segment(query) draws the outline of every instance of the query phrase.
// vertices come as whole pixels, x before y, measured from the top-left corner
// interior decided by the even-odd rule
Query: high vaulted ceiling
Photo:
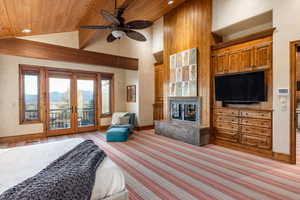
[[[80,29],[79,25],[101,25],[107,23],[99,14],[100,9],[104,9],[110,12],[113,12],[115,5],[115,0],[0,0],[0,38],[54,33],[65,32],[79,30],[79,46],[82,48],[88,44],[95,35],[96,31],[92,30]],[[174,4],[168,5],[168,0],[117,0],[117,6],[129,5],[124,14],[126,21],[140,19],[155,21],[175,7],[186,0],[174,0]],[[31,29],[32,33],[23,33],[22,29]]]
[[[9,37],[31,35],[52,33],[73,31],[78,29],[78,25],[83,16],[87,13],[93,0],[0,0],[0,37]],[[28,34],[22,32],[23,29],[31,29],[32,32]]]

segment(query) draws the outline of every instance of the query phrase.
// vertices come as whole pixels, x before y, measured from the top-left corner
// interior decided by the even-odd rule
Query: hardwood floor
[[[300,199],[300,163],[293,165],[282,163],[253,155],[232,150],[222,147],[214,145],[208,145],[204,147],[198,147],[153,134],[153,130],[135,132],[127,142],[119,143],[106,143],[104,132],[93,132],[78,134],[55,137],[28,142],[23,142],[7,144],[2,144],[0,148],[15,147],[27,145],[45,143],[55,141],[59,141],[71,138],[78,138],[91,139],[123,170],[125,177],[130,200],[149,199],[178,199],[182,200],[203,199],[229,199],[233,200],[248,199],[266,200],[277,199],[277,200]],[[297,144],[299,154],[298,158],[300,161],[300,133],[296,134],[298,139]]]

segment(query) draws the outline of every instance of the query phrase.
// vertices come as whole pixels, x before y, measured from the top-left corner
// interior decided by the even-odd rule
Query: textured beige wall
[[[212,31],[217,31],[224,28],[234,24],[252,17],[266,12],[272,10],[274,0],[213,0],[213,14]],[[285,2],[287,1],[283,1],[281,2]]]
[[[164,20],[162,16],[161,18],[154,22],[153,27],[152,26],[153,33],[152,52],[155,53],[162,51],[163,51],[164,45],[164,41],[163,43],[164,37],[164,30],[163,32]]]
[[[289,154],[290,148],[290,103],[290,96],[288,96],[287,101],[288,105],[286,109],[281,109],[280,98],[277,94],[278,88],[289,88],[290,78],[289,74],[290,70],[290,54],[289,45],[290,41],[300,40],[300,28],[299,24],[300,18],[299,12],[300,2],[299,0],[291,0],[287,1],[277,0],[273,0],[274,4],[273,11],[273,24],[276,29],[274,34],[273,55],[273,64],[274,68],[273,73],[274,73],[273,78],[274,97],[273,104],[274,113],[273,126],[274,130],[273,135],[273,141],[274,151]]]

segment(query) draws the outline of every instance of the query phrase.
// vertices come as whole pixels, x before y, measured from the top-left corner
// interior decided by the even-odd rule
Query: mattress
[[[35,175],[44,168],[59,157],[73,148],[84,140],[82,139],[70,139],[62,141],[28,146],[5,149],[0,149],[0,194],[6,190]],[[99,200],[120,192],[125,191],[125,178],[120,168],[112,161],[106,157],[102,163],[101,163],[96,172],[96,179],[92,194],[91,200]]]

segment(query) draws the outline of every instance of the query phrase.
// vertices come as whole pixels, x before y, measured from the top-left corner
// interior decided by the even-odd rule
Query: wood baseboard
[[[292,164],[297,164],[291,160],[291,156],[290,155],[281,153],[273,152],[273,159],[278,161],[287,163]]]
[[[255,155],[262,157],[268,158],[272,159],[272,151],[270,150],[259,150],[256,148],[246,147],[237,143],[232,143],[224,142],[220,140],[215,140],[213,144],[225,147],[231,149]]]
[[[146,126],[142,126],[136,127],[137,132],[138,131],[149,130],[154,129],[154,125],[150,125]]]
[[[104,125],[106,126],[100,126],[98,130],[101,131],[106,131],[109,127],[109,125]]]
[[[40,139],[45,138],[46,138],[46,135],[43,133],[37,133],[35,134],[20,135],[16,136],[0,137],[0,143],[15,143],[25,141],[31,141]]]
[[[275,160],[277,161],[286,163],[291,164],[296,164],[296,163],[292,161],[290,155],[281,153],[273,152],[270,150],[265,150],[257,151],[257,149],[245,148],[245,146],[240,146],[237,144],[234,145],[223,142],[219,140],[215,140],[211,143],[213,144],[225,147],[231,149],[247,153]]]

